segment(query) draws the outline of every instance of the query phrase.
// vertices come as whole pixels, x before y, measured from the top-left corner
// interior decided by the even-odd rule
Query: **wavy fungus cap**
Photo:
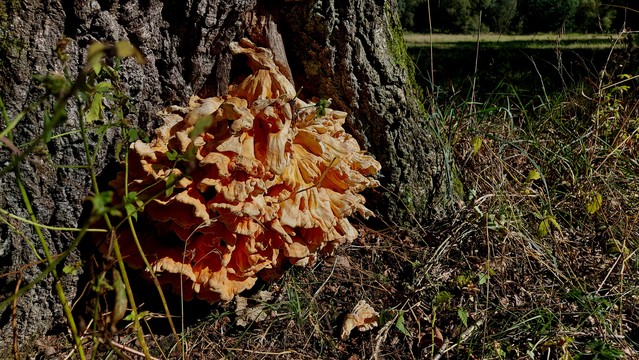
[[[210,302],[231,300],[236,294],[253,286],[258,276],[266,279],[278,276],[286,263],[303,265],[313,260],[318,252],[331,251],[339,244],[354,239],[358,234],[347,218],[356,211],[366,218],[372,214],[364,205],[364,197],[357,193],[379,184],[373,177],[380,169],[380,164],[360,149],[357,143],[342,127],[347,114],[297,99],[293,86],[279,71],[269,50],[257,47],[247,40],[231,44],[233,54],[245,54],[253,73],[237,84],[230,86],[228,96],[203,99],[193,96],[187,108],[173,107],[164,112],[165,125],[156,130],[156,136],[149,144],[138,141],[131,145],[128,166],[128,192],[136,191],[139,199],[148,202],[136,229],[145,253],[161,282],[172,284],[174,291],[183,293],[187,300],[195,295]],[[124,230],[119,233],[120,245],[127,261],[134,267],[144,267],[130,232]],[[125,174],[122,170],[111,184],[122,199],[125,194]]]

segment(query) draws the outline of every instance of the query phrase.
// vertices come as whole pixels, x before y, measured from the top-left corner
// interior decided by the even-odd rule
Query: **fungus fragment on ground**
[[[361,332],[369,331],[378,326],[379,314],[364,300],[360,300],[353,309],[351,313],[347,314],[344,320],[340,337],[344,340],[348,339],[353,329],[356,329]]]
[[[342,128],[348,114],[298,99],[292,85],[279,71],[269,50],[257,47],[247,40],[231,44],[232,53],[246,55],[253,73],[240,82],[230,86],[226,96],[203,99],[193,96],[187,108],[173,107],[162,113],[166,124],[157,130],[155,138],[148,144],[138,141],[131,145],[128,163],[128,188],[125,192],[125,172],[121,171],[111,183],[122,200],[127,192],[137,192],[138,198],[146,202],[136,230],[144,251],[161,282],[173,284],[173,291],[184,293],[185,298],[198,297],[212,302],[231,300],[235,294],[252,287],[259,276],[265,279],[279,276],[285,263],[303,265],[313,261],[319,252],[330,252],[338,245],[356,238],[357,232],[347,218],[356,212],[365,217],[373,214],[365,206],[361,190],[379,185],[373,177],[380,169],[380,164],[362,151],[356,141]],[[136,267],[144,267],[130,231],[119,232],[120,247],[128,263]]]

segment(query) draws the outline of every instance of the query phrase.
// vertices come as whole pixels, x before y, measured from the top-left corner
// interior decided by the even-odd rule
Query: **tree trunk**
[[[402,225],[414,222],[421,224],[447,217],[453,198],[450,165],[445,162],[445,148],[436,140],[434,125],[427,119],[418,95],[420,91],[414,81],[412,63],[405,50],[395,1],[345,1],[331,0],[312,3],[304,2],[288,7],[281,7],[279,13],[285,26],[285,41],[297,87],[308,95],[333,99],[333,106],[349,113],[349,129],[363,147],[375,155],[382,165],[382,189],[368,199],[381,214],[393,223]]]
[[[369,202],[386,220],[400,224],[446,217],[452,197],[444,152],[434,136],[417,99],[395,12],[395,1],[323,1],[211,0],[207,1],[147,0],[130,1],[10,0],[0,5],[0,94],[11,120],[44,92],[33,82],[33,75],[62,71],[62,65],[53,52],[59,39],[69,37],[67,66],[73,75],[79,73],[84,65],[87,47],[93,42],[127,40],[139,48],[148,62],[142,66],[126,60],[121,74],[126,93],[130,96],[137,113],[130,117],[132,123],[150,132],[158,125],[154,114],[166,105],[185,103],[190,95],[210,96],[223,94],[230,80],[232,60],[228,47],[229,42],[249,35],[258,45],[272,47],[285,74],[292,76],[303,97],[333,98],[332,107],[350,112],[348,129],[383,165],[382,188],[368,195]],[[17,166],[39,224],[59,227],[80,227],[84,201],[91,191],[91,182],[87,170],[76,166],[87,164],[83,140],[79,134],[74,133],[53,139],[20,162]],[[63,319],[62,306],[54,290],[54,281],[50,274],[18,299],[14,313],[12,305],[0,310],[0,354],[7,354],[14,341],[12,322],[16,320],[17,338],[22,352],[31,351],[37,339]],[[28,223],[0,214],[0,301],[32,282],[47,268],[36,232]],[[14,145],[24,144],[43,134],[43,119],[36,110],[22,120],[0,147],[0,171],[9,167]],[[29,218],[18,184],[15,169],[11,168],[0,180],[0,209],[23,218]],[[98,143],[98,137],[89,137],[88,144],[92,149],[100,144],[95,168],[99,173],[116,161],[114,154],[117,136],[108,132],[105,141]],[[53,255],[60,254],[72,244],[75,234],[45,229],[43,234]],[[75,299],[78,274],[59,272],[68,302]],[[54,131],[59,134],[78,129],[77,110],[68,105],[68,120]],[[72,265],[82,260],[78,251],[72,251],[63,264]],[[33,242],[38,257],[28,242]],[[0,132],[7,126],[2,120]]]

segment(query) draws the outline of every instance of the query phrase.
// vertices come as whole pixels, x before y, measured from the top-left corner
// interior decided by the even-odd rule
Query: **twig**
[[[333,275],[337,261],[334,261],[333,264],[331,271],[329,275],[317,290],[314,294],[310,302],[312,304],[323,288]]]
[[[247,352],[252,354],[267,355],[273,355],[277,356],[289,354],[297,354],[297,352],[293,350],[289,350],[278,352],[259,351],[246,349],[236,348],[226,348],[224,349],[228,351],[232,351]]]
[[[394,323],[395,325],[399,312],[398,313],[392,320],[387,322],[380,330],[378,336],[377,334],[374,350],[371,358],[376,360],[380,358],[379,356],[381,345],[387,338],[389,330]]]
[[[126,346],[112,341],[110,341],[110,344],[119,349],[133,354],[138,356],[145,357],[145,354],[132,348]],[[152,360],[158,360],[160,359],[150,356],[146,358]]]
[[[19,156],[23,154],[22,153],[20,149],[8,138],[4,136],[2,136],[1,138],[0,136],[0,141],[6,145],[12,152]]]
[[[18,339],[17,316],[17,304],[18,296],[15,296],[13,302],[12,317],[13,339],[14,355],[16,360],[20,360],[19,352]],[[22,279],[21,272],[18,278],[15,289],[15,294],[19,291]]]
[[[450,339],[446,339],[440,348],[438,352],[433,358],[433,360],[437,360],[441,359],[444,354],[453,349],[459,344],[465,342],[474,332],[478,327],[482,326],[485,320],[484,319],[480,319],[472,325],[465,331],[459,336],[459,340],[454,344],[450,345],[451,341]]]

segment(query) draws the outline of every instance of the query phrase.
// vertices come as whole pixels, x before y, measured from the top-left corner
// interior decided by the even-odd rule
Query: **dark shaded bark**
[[[83,65],[87,47],[94,41],[128,40],[141,50],[148,62],[142,67],[128,60],[122,70],[123,84],[137,111],[129,117],[134,124],[150,132],[157,124],[154,114],[165,105],[184,103],[190,95],[211,96],[224,92],[232,75],[228,43],[249,34],[260,45],[273,47],[284,70],[290,64],[296,87],[304,89],[302,96],[331,97],[335,107],[351,113],[349,125],[356,138],[382,162],[385,188],[370,196],[375,208],[393,222],[404,223],[413,218],[419,221],[446,216],[449,197],[442,152],[432,135],[407,78],[410,73],[403,63],[389,56],[394,28],[398,26],[393,1],[279,1],[238,0],[182,1],[175,0],[99,1],[44,0],[10,1],[0,9],[0,94],[11,118],[42,93],[32,82],[33,75],[62,71],[61,65],[51,51],[62,36],[70,37],[68,67],[77,74]],[[90,192],[90,180],[86,170],[55,165],[84,165],[86,161],[81,136],[77,134],[56,138],[48,143],[45,151],[29,155],[19,167],[39,223],[53,226],[78,227],[84,200]],[[14,273],[0,278],[0,301],[13,293],[20,277],[22,286],[32,281],[46,266],[38,261],[25,239],[38,243],[32,225],[6,218],[11,227],[0,221],[0,274]],[[18,300],[17,315],[18,338],[24,350],[63,318],[60,304],[56,297],[51,276],[47,277]],[[28,217],[12,171],[0,179],[0,207],[18,216]],[[36,112],[23,120],[13,133],[15,145],[27,142],[42,134],[42,120]],[[12,313],[10,307],[0,313],[0,354],[5,354],[13,339],[11,328]],[[99,150],[97,172],[116,162],[113,151],[117,139],[111,132]],[[63,252],[73,240],[73,234],[45,230],[45,236],[54,254]],[[76,295],[77,275],[63,275],[63,285],[70,302]],[[68,121],[58,129],[59,133],[78,128],[77,116],[70,105]],[[0,166],[6,166],[11,153],[7,147],[0,147]],[[74,251],[64,263],[71,264],[81,260]],[[96,138],[90,138],[90,147],[96,147]],[[414,212],[409,217],[403,202]]]

